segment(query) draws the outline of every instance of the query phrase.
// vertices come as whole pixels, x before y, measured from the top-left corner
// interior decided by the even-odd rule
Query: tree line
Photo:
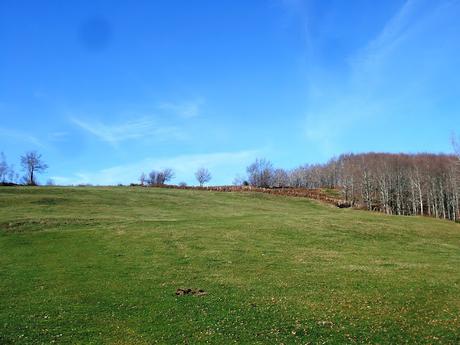
[[[46,171],[49,166],[42,160],[42,155],[35,151],[29,151],[20,157],[20,165],[24,174],[22,177],[17,171],[16,173],[14,166],[7,163],[6,157],[2,151],[0,154],[0,183],[5,184],[15,184],[38,185],[37,175]],[[51,184],[52,180],[48,180],[47,184]]]
[[[460,216],[460,144],[454,140],[453,144],[456,154],[432,154],[428,153],[414,154],[369,153],[357,154],[344,154],[323,164],[303,165],[291,170],[276,168],[268,159],[257,159],[246,168],[247,179],[238,178],[234,181],[234,185],[246,185],[265,188],[302,188],[311,189],[324,188],[337,189],[342,194],[342,198],[348,205],[398,215],[425,215],[457,221]],[[42,155],[35,151],[29,151],[20,157],[20,165],[24,173],[22,177],[15,170],[13,165],[9,165],[4,154],[0,152],[0,184],[16,183],[30,185],[38,185],[37,175],[47,170],[48,166],[43,160]],[[167,168],[160,170],[153,170],[147,175],[143,172],[139,179],[140,185],[163,186],[175,177],[173,169]],[[212,176],[209,170],[203,167],[195,171],[195,177],[201,187],[210,181]],[[51,180],[46,184],[53,184]]]
[[[258,187],[273,188],[332,188],[340,190],[343,198],[349,205],[383,212],[388,214],[405,215],[425,215],[457,221],[459,219],[460,151],[458,155],[436,154],[396,154],[380,153],[344,154],[323,164],[305,165],[291,170],[275,169],[270,161],[263,159],[257,159],[254,163],[247,167],[247,181],[237,180],[236,184],[247,184]]]
[[[168,168],[161,170],[152,170],[147,176],[143,171],[139,178],[140,185],[145,186],[145,185],[156,186],[162,186],[173,179],[175,176],[174,170]],[[201,187],[206,183],[207,183],[213,178],[209,170],[203,167],[198,169],[195,173],[195,177],[198,182]],[[182,182],[178,185],[186,186],[186,182]]]

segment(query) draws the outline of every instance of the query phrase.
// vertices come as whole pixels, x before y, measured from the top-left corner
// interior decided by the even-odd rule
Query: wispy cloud
[[[193,182],[193,174],[199,167],[205,167],[209,169],[213,172],[221,172],[216,175],[217,179],[213,180],[217,183],[230,183],[235,173],[244,171],[244,167],[252,161],[261,152],[257,150],[244,150],[233,152],[222,152],[202,154],[181,155],[173,157],[159,159],[149,158],[136,162],[124,165],[120,165],[96,171],[81,171],[76,173],[72,176],[53,176],[52,178],[59,184],[79,184],[114,185],[120,183],[126,184],[137,181],[139,176],[143,172],[147,173],[155,169],[172,168],[176,175],[176,181],[189,181]],[[223,176],[221,180],[217,180],[219,176]],[[230,168],[234,171],[229,172]]]
[[[391,116],[395,116],[404,109],[406,104],[420,98],[422,88],[428,88],[430,84],[426,81],[428,69],[435,70],[436,65],[420,65],[416,67],[427,67],[422,71],[414,66],[419,59],[417,52],[430,48],[420,46],[425,43],[428,47],[433,41],[423,43],[423,35],[439,30],[439,21],[449,10],[446,2],[441,4],[420,0],[407,0],[403,5],[383,26],[380,32],[350,56],[348,70],[333,78],[335,90],[331,90],[330,85],[317,78],[311,82],[313,86],[309,95],[309,107],[306,113],[305,133],[308,140],[315,143],[323,152],[325,156],[343,151],[342,144],[348,133],[356,133],[358,126]],[[406,65],[413,68],[404,69]],[[420,99],[415,103],[421,104]]]
[[[280,5],[284,12],[290,17],[295,17],[296,21],[300,22],[300,28],[302,32],[305,46],[305,54],[304,58],[310,59],[315,54],[310,24],[311,18],[311,1],[297,0],[277,0],[274,4]]]
[[[48,136],[50,141],[57,142],[65,141],[67,138],[69,134],[68,132],[64,131],[57,131],[49,134],[49,136]]]
[[[377,53],[381,53],[385,51],[401,38],[408,29],[409,29],[417,8],[418,0],[407,0],[398,11],[385,25],[376,38],[369,42],[365,50],[366,51],[366,55],[371,56]]]
[[[203,99],[196,99],[196,100],[181,102],[163,102],[158,105],[158,108],[166,111],[170,111],[179,116],[183,118],[192,118],[198,116],[200,113],[201,108],[204,103]]]
[[[149,137],[155,140],[179,139],[183,137],[183,135],[177,127],[171,126],[158,125],[153,119],[145,117],[117,124],[107,124],[97,121],[88,121],[73,117],[69,120],[74,124],[103,141],[115,146],[119,143],[124,141]]]
[[[17,141],[30,144],[36,147],[43,148],[47,147],[46,146],[43,142],[34,136],[22,131],[0,128],[0,137],[9,138],[15,140],[13,141]]]
[[[372,69],[377,69],[390,57],[389,55],[401,45],[405,39],[407,39],[417,26],[423,23],[427,15],[433,14],[434,11],[424,13],[424,0],[407,0],[402,6],[384,26],[377,36],[372,39],[363,47],[350,57],[351,70],[354,75],[364,75],[372,71]]]

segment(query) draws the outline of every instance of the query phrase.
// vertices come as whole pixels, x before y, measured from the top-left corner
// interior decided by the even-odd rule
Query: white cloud
[[[336,154],[343,149],[343,141],[348,133],[356,133],[354,127],[390,116],[397,116],[410,100],[419,99],[418,105],[424,100],[419,95],[431,84],[423,79],[428,77],[428,69],[436,70],[434,64],[426,66],[425,70],[421,71],[422,65],[413,66],[420,60],[416,53],[424,42],[422,38],[428,32],[439,29],[440,20],[449,10],[448,5],[419,0],[408,0],[383,27],[381,31],[364,46],[351,56],[349,70],[333,79],[335,90],[328,84],[318,78],[312,81],[309,104],[306,114],[305,133],[308,140],[315,143],[325,156]],[[428,47],[424,49],[429,49],[430,42],[425,42]]]
[[[180,139],[184,136],[177,127],[171,126],[159,126],[153,119],[144,117],[118,124],[107,124],[97,121],[86,121],[73,117],[72,116],[71,121],[80,128],[97,137],[101,140],[115,146],[120,142],[128,140],[137,139],[148,137],[157,140]]]
[[[303,36],[305,47],[305,56],[309,61],[314,54],[314,50],[313,39],[310,26],[311,16],[311,9],[312,5],[310,1],[298,0],[278,0],[274,4],[280,5],[281,7],[288,16],[289,17],[295,17],[296,21],[300,21],[300,26]]]
[[[159,104],[157,108],[168,111],[172,111],[175,114],[183,118],[192,118],[198,116],[200,113],[201,108],[204,102],[202,99],[196,99],[196,100],[184,102],[164,102]]]
[[[69,134],[68,132],[62,131],[57,131],[49,134],[49,137],[50,141],[56,142],[65,141]]]
[[[416,31],[417,26],[423,25],[427,16],[434,15],[433,7],[430,12],[423,7],[424,0],[407,0],[395,14],[383,27],[379,34],[368,42],[366,46],[356,52],[350,59],[352,74],[352,78],[362,77],[368,82],[367,74],[373,75],[380,70],[387,60],[391,58],[391,53],[398,49],[410,35]]]
[[[235,173],[243,171],[248,164],[257,157],[259,150],[242,150],[244,151],[183,155],[159,159],[149,158],[136,162],[124,165],[120,165],[96,171],[80,171],[69,177],[57,176],[51,178],[59,184],[74,184],[115,185],[120,183],[127,184],[133,182],[137,182],[139,177],[142,172],[148,173],[152,170],[167,168],[173,169],[175,173],[175,181],[186,181],[193,183],[193,174],[198,168],[203,167],[210,169],[213,174],[213,179],[214,183],[230,183]]]
[[[40,140],[34,136],[24,132],[15,130],[0,128],[0,137],[15,139],[13,140],[31,144],[37,147],[44,148],[47,146]]]
[[[407,0],[399,10],[385,25],[377,37],[369,43],[365,49],[367,56],[370,57],[376,54],[380,54],[385,51],[401,38],[409,28],[413,18],[416,8],[417,0]]]

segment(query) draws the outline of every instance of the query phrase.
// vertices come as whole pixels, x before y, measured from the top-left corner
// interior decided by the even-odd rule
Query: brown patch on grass
[[[194,289],[188,288],[182,289],[184,288],[178,288],[175,293],[176,296],[182,296],[189,295],[198,296],[202,296],[207,295],[207,292],[201,289]]]

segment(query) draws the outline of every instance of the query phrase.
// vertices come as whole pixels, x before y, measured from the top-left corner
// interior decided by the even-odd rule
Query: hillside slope
[[[2,187],[0,191],[0,344],[78,343],[89,344],[214,343],[419,343],[423,344],[460,343],[460,225],[452,222],[420,217],[401,217],[334,207],[306,199],[254,193],[226,193],[199,191],[118,187],[114,188]],[[208,294],[201,296],[175,296],[177,288],[201,288]]]

